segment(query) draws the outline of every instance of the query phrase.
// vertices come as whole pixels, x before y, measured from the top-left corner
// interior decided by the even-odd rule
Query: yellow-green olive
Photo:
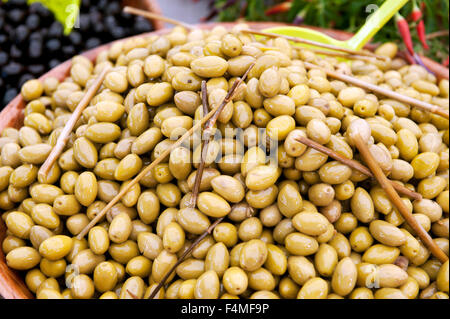
[[[231,210],[230,205],[220,196],[216,194],[209,192],[203,192],[199,194],[197,205],[200,211],[209,216],[218,218],[227,215]]]
[[[10,251],[6,256],[6,262],[8,266],[14,269],[19,270],[27,270],[32,268],[36,266],[40,262],[41,258],[37,250],[31,247],[19,247]]]
[[[210,270],[203,273],[197,280],[195,286],[194,293],[195,299],[217,299],[219,296],[220,284],[218,276],[215,271]]]

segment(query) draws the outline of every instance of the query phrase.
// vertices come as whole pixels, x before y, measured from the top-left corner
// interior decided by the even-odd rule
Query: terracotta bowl
[[[7,267],[5,260],[5,256],[0,246],[0,293],[4,298],[13,299],[29,299],[34,297],[24,283],[22,278],[19,273]],[[23,124],[23,110],[26,104],[20,95],[10,102],[0,114],[0,132],[7,127],[13,127],[20,128]],[[52,76],[62,80],[68,75],[71,65],[71,61],[66,61],[42,76],[41,80]],[[429,59],[423,59],[428,67],[441,77],[448,77],[448,69]],[[352,36],[352,34],[340,31],[310,27],[325,33],[337,39],[345,40]],[[101,51],[106,50],[113,44],[110,43],[81,54],[94,61],[96,57]],[[277,23],[258,23],[248,23],[252,29],[259,30],[271,27],[279,26],[285,24]],[[6,235],[6,226],[0,217],[0,244]],[[158,34],[159,35],[167,33],[171,29],[162,29],[144,35]],[[219,24],[214,23],[199,25],[199,27],[205,29],[210,29]],[[228,28],[232,27],[234,23],[219,23]],[[373,44],[366,47],[370,49],[376,48]],[[127,1],[132,5],[139,1]]]

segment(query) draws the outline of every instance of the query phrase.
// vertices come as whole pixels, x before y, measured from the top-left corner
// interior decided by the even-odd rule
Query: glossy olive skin
[[[222,217],[231,211],[230,205],[221,197],[213,193],[209,192],[203,192],[199,195],[198,202],[198,206],[200,210],[205,214],[212,217]]]
[[[196,209],[186,207],[178,211],[177,215],[177,219],[178,223],[182,226],[184,230],[194,234],[201,234],[210,226],[210,222],[207,216],[200,211]]]
[[[391,224],[383,221],[377,220],[379,221],[374,221],[370,223],[369,229],[372,236],[380,242],[387,245],[392,246],[399,246],[405,243],[406,239],[404,234],[397,228]]]
[[[43,241],[39,247],[39,253],[44,257],[50,260],[57,260],[62,258],[66,256],[70,251],[72,249],[73,241],[70,237],[62,235],[57,235],[47,239]]]
[[[88,206],[93,203],[96,197],[98,189],[98,185],[97,180],[94,174],[89,172],[85,172],[80,174],[75,184],[74,193],[78,201],[84,206]]]
[[[207,57],[199,58],[191,62],[191,67],[193,72],[199,76],[204,77],[220,77],[225,73],[228,68],[227,62],[223,59],[219,57],[215,56],[211,56]]]
[[[241,268],[247,271],[252,271],[258,269],[264,263],[267,258],[267,253],[268,255],[266,244],[260,240],[255,239],[251,240],[244,245],[240,253],[240,264]]]
[[[21,270],[27,270],[32,268],[40,262],[41,257],[37,251],[33,248],[29,247],[19,247],[12,250],[7,254],[6,258],[6,262],[8,266],[14,269]]]

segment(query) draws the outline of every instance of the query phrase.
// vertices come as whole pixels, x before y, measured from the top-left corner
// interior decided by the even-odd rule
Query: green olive
[[[304,234],[312,236],[318,236],[326,232],[329,223],[327,219],[322,214],[315,212],[304,211],[297,214],[293,217],[292,222],[293,226],[299,231]]]
[[[202,274],[204,273],[205,269],[205,262],[202,260],[200,260],[192,258],[189,258],[184,261],[178,266],[177,265],[176,271],[177,275],[183,279],[183,280],[196,279]]]
[[[299,285],[303,285],[310,279],[316,277],[316,272],[313,265],[306,257],[302,256],[290,256],[288,259],[288,272],[290,276],[295,283]]]
[[[372,236],[381,243],[390,246],[400,246],[404,244],[406,240],[405,236],[400,229],[393,225],[387,222],[379,220],[375,220],[370,223],[369,229]]]
[[[36,249],[29,247],[19,247],[10,251],[6,256],[6,262],[8,266],[14,269],[19,270],[26,270],[30,269],[40,263],[41,257]]]
[[[205,77],[209,78],[218,77],[222,76],[228,69],[228,63],[224,59],[217,56],[206,56],[204,57],[198,58],[192,61],[190,65],[193,72],[197,75],[201,77]]]
[[[227,215],[231,210],[230,205],[220,196],[216,194],[209,192],[203,192],[199,194],[198,201],[197,205],[198,205],[200,211],[209,216],[218,218]]]
[[[267,248],[265,243],[260,240],[256,239],[252,239],[246,243],[242,248],[239,259],[241,268],[247,271],[253,271],[257,269],[263,265],[267,258],[268,253]]]
[[[105,262],[107,261],[99,263],[94,270],[93,278],[95,289],[100,292],[104,292],[112,290],[115,286],[118,280],[118,276],[116,268],[111,262]]]
[[[420,179],[430,176],[435,172],[439,164],[439,156],[435,153],[429,152],[425,152],[416,156],[412,159],[411,164],[414,170],[414,177]]]
[[[277,246],[272,244],[268,244],[267,247],[267,258],[263,266],[273,274],[276,275],[282,275],[286,272],[287,268],[287,258],[285,254],[281,248]]]
[[[225,271],[229,266],[229,253],[227,247],[223,243],[219,242],[214,245],[209,249],[205,259],[205,271],[214,270],[220,278],[222,277]]]
[[[194,295],[196,299],[217,299],[219,296],[220,283],[217,275],[214,271],[210,270],[205,272],[198,278],[196,282],[194,291]]]
[[[248,277],[246,273],[242,269],[238,267],[229,267],[225,272],[222,279],[224,287],[229,294],[235,295],[239,295],[246,291],[248,284]]]
[[[128,261],[128,262],[126,266],[126,272],[132,276],[146,277],[149,276],[150,272],[151,272],[152,262],[147,258],[143,256],[137,256]]]
[[[78,177],[75,185],[74,192],[75,196],[79,203],[84,206],[88,206],[94,202],[97,196],[98,186],[97,180],[94,174],[90,172],[83,172]]]
[[[44,257],[52,261],[60,259],[66,256],[72,250],[73,241],[70,237],[63,235],[57,235],[49,238],[43,241],[39,247],[39,253]]]
[[[160,282],[161,280],[175,263],[176,263],[177,259],[176,255],[169,252],[163,249],[155,259],[152,266],[152,277],[155,282]],[[174,274],[171,275],[172,279]]]
[[[175,253],[179,251],[183,246],[185,241],[185,233],[183,229],[180,225],[175,222],[171,222],[165,227],[163,235],[163,245],[164,249],[168,251],[168,252]]]
[[[16,237],[24,239],[28,239],[30,235],[30,232],[34,224],[32,218],[28,215],[22,212],[10,212],[6,217],[5,223],[11,233]]]
[[[105,144],[117,140],[120,136],[121,131],[119,126],[115,124],[106,122],[96,123],[91,125],[86,129],[85,136],[90,140],[95,143],[100,143]]]
[[[104,228],[100,226],[96,226],[89,230],[88,239],[90,249],[96,254],[100,255],[105,253],[108,249],[109,248],[110,240],[108,235],[108,231]]]
[[[326,281],[321,278],[311,278],[306,282],[300,290],[298,294],[297,299],[326,299],[326,298],[328,294],[328,285]]]
[[[119,244],[117,243],[111,244],[108,250],[109,253],[113,259],[119,263],[124,264],[128,263],[132,258],[136,257],[139,253],[139,251],[137,243],[133,241],[129,240]]]

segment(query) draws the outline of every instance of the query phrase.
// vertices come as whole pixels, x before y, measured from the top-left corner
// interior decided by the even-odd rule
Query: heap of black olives
[[[107,42],[152,30],[152,25],[148,20],[122,12],[120,0],[101,0],[97,1],[85,0],[81,1],[79,20],[75,29],[67,37],[63,33],[64,29],[62,24],[54,19],[53,13],[40,3],[36,2],[28,6],[26,0],[10,0],[4,3],[0,0],[0,109],[7,105],[18,93],[20,88],[27,80],[38,77],[60,63],[83,51],[88,50]]]

